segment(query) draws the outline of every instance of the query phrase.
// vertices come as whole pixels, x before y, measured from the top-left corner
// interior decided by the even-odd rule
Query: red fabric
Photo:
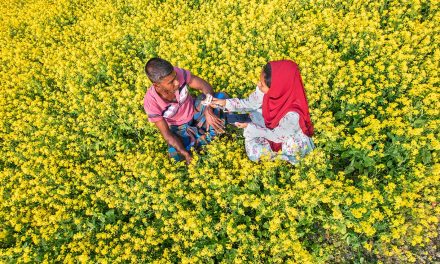
[[[314,134],[313,125],[311,121],[307,100],[303,84],[297,64],[290,60],[281,60],[279,61],[273,61],[269,62],[271,67],[271,84],[268,92],[264,95],[262,109],[266,127],[273,129],[279,125],[279,121],[289,112],[294,111],[299,114],[299,124],[304,134],[310,137]],[[281,150],[281,143],[270,142],[272,150],[277,151]]]

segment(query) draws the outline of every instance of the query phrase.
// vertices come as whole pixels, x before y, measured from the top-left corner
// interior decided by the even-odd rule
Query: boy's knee
[[[204,108],[205,106],[201,104],[202,99],[201,96],[202,95],[199,95],[194,102],[194,108],[197,109],[195,110],[199,112],[203,110],[204,110]]]
[[[227,93],[223,92],[216,92],[215,94],[214,92],[214,97],[220,99],[225,99],[229,98],[229,95]]]

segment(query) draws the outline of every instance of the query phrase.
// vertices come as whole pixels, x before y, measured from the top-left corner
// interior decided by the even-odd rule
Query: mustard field
[[[95,0],[5,0],[0,5],[0,263],[375,263],[434,263],[439,260],[440,178],[440,91],[439,87],[440,37],[439,1],[284,0],[208,1],[194,0]],[[292,59],[299,65],[306,91],[315,132],[313,139],[317,148],[294,166],[281,160],[253,162],[246,157],[242,130],[232,127],[197,154],[189,166],[170,160],[167,155],[167,145],[153,123],[149,123],[143,108],[143,97],[150,84],[143,68],[148,58],[159,56],[209,82],[216,91],[223,91],[234,97],[244,97],[254,91],[262,66],[271,60]]]

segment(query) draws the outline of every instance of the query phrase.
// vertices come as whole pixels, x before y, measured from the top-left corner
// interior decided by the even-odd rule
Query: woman
[[[237,127],[244,128],[245,145],[247,154],[250,159],[257,162],[263,154],[267,153],[273,158],[279,154],[280,158],[288,161],[293,164],[298,163],[297,154],[303,156],[310,152],[315,147],[311,138],[313,134],[313,125],[311,121],[306,96],[297,64],[289,60],[283,60],[279,61],[272,61],[265,65],[260,75],[260,80],[255,91],[246,99],[213,99],[211,105],[224,107],[228,111],[250,112],[252,123],[236,123]]]

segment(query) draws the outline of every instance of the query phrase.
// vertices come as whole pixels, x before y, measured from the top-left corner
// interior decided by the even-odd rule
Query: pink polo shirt
[[[175,93],[177,102],[168,102],[161,98],[153,86],[148,89],[144,97],[144,109],[148,116],[148,120],[151,122],[156,122],[163,119],[170,125],[182,125],[192,120],[194,113],[194,100],[189,93],[187,83],[191,82],[191,73],[187,70],[176,67],[173,67],[177,74],[177,79],[179,82],[179,89]]]

